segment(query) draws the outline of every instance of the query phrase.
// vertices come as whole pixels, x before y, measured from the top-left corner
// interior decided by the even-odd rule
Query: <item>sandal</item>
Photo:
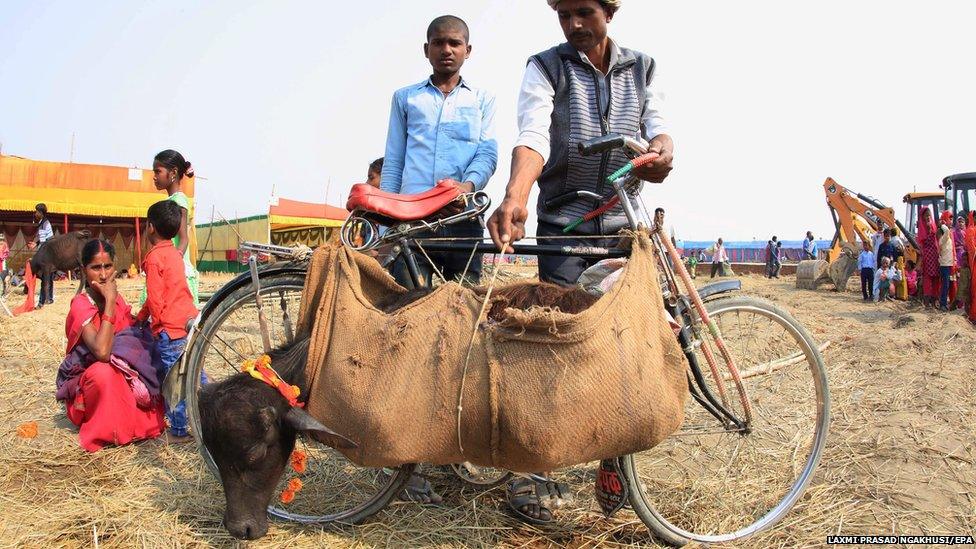
[[[429,481],[416,473],[411,475],[407,484],[399,494],[399,499],[425,505],[438,505],[442,503],[443,497],[435,491]]]
[[[552,498],[549,494],[546,485],[551,483],[540,484],[530,479],[518,477],[506,485],[506,498],[509,507],[516,517],[522,521],[537,525],[546,525],[553,523],[553,515],[547,504],[551,502]],[[522,510],[527,507],[537,507],[539,516],[535,517]],[[540,485],[542,488],[544,497],[540,498]]]
[[[537,493],[542,504],[547,507],[554,509],[560,509],[569,505],[575,502],[575,496],[567,483],[563,483],[552,481],[537,484]]]

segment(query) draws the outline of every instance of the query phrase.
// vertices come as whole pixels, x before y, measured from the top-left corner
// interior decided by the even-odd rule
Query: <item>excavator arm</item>
[[[870,241],[870,237],[882,229],[882,224],[887,227],[898,227],[901,236],[908,242],[905,248],[905,259],[917,262],[918,252],[918,245],[912,234],[898,221],[892,208],[885,206],[875,199],[850,191],[831,178],[827,178],[823,185],[829,209],[835,223],[835,234],[828,255],[829,261],[834,262],[842,252],[844,243],[850,243],[860,248],[859,241]]]

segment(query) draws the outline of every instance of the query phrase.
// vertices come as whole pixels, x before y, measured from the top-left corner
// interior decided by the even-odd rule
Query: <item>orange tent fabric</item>
[[[152,181],[152,171],[143,169],[98,165],[40,161],[0,155],[0,188],[4,189],[0,196],[0,210],[17,211],[33,211],[35,203],[44,202],[51,213],[127,218],[144,217],[149,206],[166,197],[165,192],[156,190]],[[183,191],[191,199],[194,195],[194,181],[188,178],[183,184]]]

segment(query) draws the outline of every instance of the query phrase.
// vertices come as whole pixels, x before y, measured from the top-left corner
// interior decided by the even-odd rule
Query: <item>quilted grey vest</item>
[[[607,199],[614,195],[613,187],[604,179],[629,161],[620,150],[588,157],[581,156],[578,150],[579,142],[610,133],[647,138],[642,122],[646,92],[654,72],[654,60],[647,55],[621,47],[617,62],[609,71],[604,89],[610,98],[603,98],[599,81],[604,76],[582,60],[577,50],[566,42],[529,58],[529,63],[535,63],[547,77],[555,91],[554,107],[550,129],[551,153],[539,179],[540,195],[537,212],[540,221],[565,226],[602,204],[590,199],[579,199],[550,211],[545,206],[546,200],[573,190],[589,190]],[[581,225],[573,232],[579,234],[613,234],[628,225],[622,206],[618,206],[596,219]],[[606,105],[606,111],[602,112],[601,105]]]

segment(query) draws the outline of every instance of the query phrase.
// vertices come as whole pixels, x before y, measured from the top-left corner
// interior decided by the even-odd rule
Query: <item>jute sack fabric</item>
[[[467,461],[521,472],[544,471],[652,448],[681,425],[687,392],[686,361],[665,319],[651,241],[642,233],[633,240],[633,255],[620,282],[588,309],[574,316],[540,306],[527,311],[508,309],[504,321],[479,323],[467,362],[469,343],[482,303],[473,291],[451,282],[393,314],[385,314],[372,305],[385,295],[404,292],[373,259],[338,246],[320,248],[314,255],[304,290],[299,331],[312,335],[307,370],[310,383],[306,410],[325,424],[360,444],[344,454],[360,466],[390,466],[408,463],[448,464]]]

